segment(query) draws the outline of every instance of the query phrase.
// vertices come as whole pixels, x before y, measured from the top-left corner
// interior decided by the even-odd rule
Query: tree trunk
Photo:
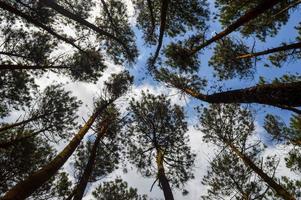
[[[1,127],[0,128],[0,132],[2,132],[12,128],[16,128],[15,127],[23,125],[36,120],[44,117],[48,115],[53,113],[53,112],[51,113],[46,113],[41,115],[35,116],[32,117],[26,120],[23,120],[23,121],[11,124],[5,125]]]
[[[164,166],[163,164],[163,160],[164,156],[162,151],[163,150],[157,149],[157,155],[156,159],[158,171],[158,176],[159,182],[162,188],[164,194],[165,200],[174,200],[173,194],[171,188],[169,184],[169,182],[165,174]]]
[[[161,8],[160,25],[160,31],[158,40],[158,44],[154,55],[151,59],[151,60],[149,67],[151,71],[153,69],[160,52],[161,46],[162,48],[164,34],[166,25],[166,21],[167,15],[168,10],[169,0],[162,0],[161,3]]]
[[[71,67],[63,66],[49,66],[33,65],[20,65],[16,64],[18,65],[12,64],[0,64],[0,70],[13,70],[30,69],[34,70],[39,69],[39,70],[50,69],[68,69]]]
[[[95,163],[96,156],[97,152],[97,149],[99,145],[101,138],[103,138],[107,131],[107,122],[103,122],[100,132],[98,133],[95,141],[93,145],[89,159],[84,171],[83,175],[82,175],[80,180],[76,187],[74,195],[73,200],[80,200],[82,199],[87,185],[90,177],[92,173]]]
[[[64,37],[60,35],[53,30],[49,27],[48,27],[40,22],[34,19],[30,16],[25,14],[22,12],[18,10],[12,6],[4,2],[0,1],[0,8],[1,8],[10,12],[24,19],[30,23],[31,23],[40,28],[41,28],[47,32],[60,40],[61,40],[71,45],[81,51],[84,52],[79,46],[75,45],[71,39],[67,38]]]
[[[301,106],[301,100],[300,96],[301,92],[301,82],[295,82],[291,83],[283,83],[271,84],[259,85],[243,89],[232,90],[224,92],[216,93],[208,95],[203,94],[193,90],[179,86],[173,84],[174,86],[188,94],[202,101],[205,101],[209,103],[256,103],[274,106],[284,109],[287,107],[297,107]]]
[[[72,13],[65,9],[61,6],[57,4],[56,4],[54,0],[41,0],[45,5],[53,9],[62,15],[77,22],[78,23],[89,28],[93,30],[99,34],[105,36],[114,40],[121,44],[122,46],[126,51],[129,56],[131,56],[131,54],[128,48],[123,41],[116,37],[110,33],[103,30],[93,24],[92,24],[79,16]]]
[[[246,15],[244,15],[239,18],[225,29],[221,32],[217,34],[213,37],[205,42],[201,45],[196,47],[192,52],[192,54],[194,54],[205,47],[219,40],[234,31],[241,26],[254,19],[269,9],[270,9],[280,2],[282,1],[280,0],[263,0],[262,3],[251,9],[244,14]]]
[[[265,55],[277,52],[286,51],[294,49],[300,49],[301,47],[301,42],[297,42],[299,43],[296,43],[288,45],[284,45],[276,48],[268,49],[264,51],[253,53],[242,55],[235,57],[238,59],[243,59],[257,57],[263,55]]]
[[[255,165],[251,159],[239,151],[232,143],[226,142],[229,146],[232,151],[243,161],[245,165],[249,167],[259,176],[277,193],[277,195],[281,196],[283,199],[288,200],[295,200],[297,199],[284,188],[279,184],[277,183],[270,177],[261,169]]]
[[[13,57],[18,57],[26,59],[29,59],[29,57],[19,54],[10,52],[6,52],[0,51],[0,55],[10,56]]]
[[[35,191],[51,178],[51,177],[55,175],[56,173],[64,164],[73,153],[81,141],[92,125],[95,120],[114,100],[111,100],[104,105],[100,106],[89,119],[85,124],[73,138],[67,146],[49,163],[45,166],[28,177],[23,181],[20,182],[7,192],[0,200],[22,200],[28,197]]]

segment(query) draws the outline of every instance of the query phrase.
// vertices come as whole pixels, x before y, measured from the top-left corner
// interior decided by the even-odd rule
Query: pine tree
[[[187,130],[187,123],[182,108],[177,105],[172,105],[170,101],[164,95],[156,96],[142,92],[142,99],[139,101],[132,100],[130,104],[130,111],[131,113],[129,130],[131,135],[128,136],[129,154],[130,162],[137,166],[142,175],[147,177],[152,176],[156,176],[164,193],[165,199],[174,199],[172,192],[172,187],[181,188],[189,179],[194,178],[190,168],[193,166],[195,156],[191,151],[188,145],[188,137],[184,134]]]
[[[23,199],[29,196],[34,192],[52,177],[64,164],[73,153],[96,119],[104,110],[118,98],[124,94],[132,83],[132,77],[126,72],[118,74],[113,74],[110,80],[105,83],[106,87],[105,91],[110,94],[109,99],[105,99],[95,110],[88,120],[84,125],[72,139],[69,143],[55,158],[42,168],[35,172],[30,175],[24,180],[15,185],[14,187],[7,191],[3,198],[4,199]]]
[[[216,145],[222,149],[225,148],[229,149],[236,156],[243,162],[245,166],[251,169],[253,173],[260,177],[280,198],[291,200],[296,199],[294,193],[292,193],[280,183],[274,179],[273,171],[265,171],[265,168],[260,168],[260,165],[251,157],[258,155],[258,149],[253,152],[249,152],[248,142],[247,140],[249,136],[254,133],[254,128],[253,117],[249,111],[245,109],[241,108],[237,105],[226,105],[212,104],[209,108],[205,108],[201,113],[200,120],[202,127],[201,129],[204,134],[203,140],[206,142],[210,142]],[[251,148],[255,146],[251,144]]]
[[[99,185],[92,193],[95,200],[108,200],[106,199],[114,200],[118,200],[122,199],[127,200],[146,200],[148,196],[144,195],[140,195],[137,193],[137,189],[128,186],[127,182],[126,182],[119,178],[114,179],[116,180],[105,182]]]
[[[5,124],[0,127],[1,134],[5,134],[11,140],[6,140],[6,144],[7,142],[14,145],[14,136],[10,136],[10,133],[6,133],[8,130],[13,128],[19,130],[16,132],[21,132],[25,129],[34,130],[34,133],[29,134],[25,134],[27,138],[38,134],[43,135],[49,140],[56,141],[59,139],[65,139],[69,137],[74,129],[77,125],[75,121],[77,118],[76,112],[81,104],[74,96],[71,96],[69,91],[65,91],[61,85],[52,85],[45,88],[42,94],[37,95],[36,100],[30,107],[29,114],[28,118],[12,124]],[[1,148],[5,142],[1,142],[0,144]],[[20,140],[19,136],[16,140]]]
[[[115,106],[111,104],[106,110],[98,119],[96,137],[94,142],[90,141],[82,148],[77,151],[76,161],[74,165],[76,170],[75,172],[78,182],[74,189],[73,200],[83,199],[84,194],[85,190],[89,182],[94,182],[104,177],[118,167],[119,159],[119,143],[117,139],[119,138],[118,135],[121,128],[120,124],[119,113]]]

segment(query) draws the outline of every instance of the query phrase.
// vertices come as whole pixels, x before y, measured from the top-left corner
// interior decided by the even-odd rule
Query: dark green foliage
[[[290,152],[289,150],[287,157],[285,158],[286,164],[286,166],[292,170],[293,171],[300,173],[301,171],[301,154],[300,152],[301,148],[299,147],[294,147]]]
[[[226,141],[234,144],[241,148],[245,148],[245,143],[248,137],[252,135],[254,132],[255,127],[253,121],[253,117],[250,111],[246,109],[240,108],[240,106],[235,104],[226,104],[222,105],[218,104],[211,104],[208,108],[204,108],[200,114],[201,130],[204,134],[203,139],[205,142],[209,142],[214,144],[220,147],[225,147]]]
[[[71,191],[72,182],[69,180],[68,175],[66,172],[62,172],[58,174],[57,174],[55,178],[55,180],[51,189],[52,195],[56,200],[56,198],[59,200],[64,200],[70,195]]]
[[[166,69],[162,68],[156,72],[155,76],[157,80],[164,82],[168,85],[172,87],[176,87],[175,86],[180,89],[183,88],[189,88],[196,91],[199,91],[203,89],[207,86],[207,80],[203,79],[196,75],[187,74],[183,75],[184,74],[180,75]]]
[[[19,10],[25,13],[26,13],[33,18],[38,20],[42,23],[44,24],[48,24],[53,22],[53,18],[55,15],[56,14],[52,11],[48,9],[41,6],[40,1],[26,0],[18,0],[14,1],[10,1],[9,3]],[[4,19],[6,19],[8,23],[14,23],[16,19],[15,16],[12,15],[6,12],[5,12],[7,16],[6,15]],[[25,22],[27,27],[31,26],[25,20],[22,22]]]
[[[252,78],[254,73],[254,65],[250,58],[244,59],[236,59],[237,56],[246,54],[250,51],[248,47],[240,41],[236,41],[228,37],[224,39],[219,41],[218,41],[214,49],[213,55],[209,61],[209,65],[213,67],[215,71],[214,75],[218,77],[220,80],[224,80],[236,78],[236,77],[241,79],[244,78]]]
[[[110,173],[117,169],[119,160],[118,154],[114,153],[118,150],[118,146],[110,144],[104,145],[101,143],[97,149],[97,153],[95,165],[92,173],[89,179],[89,182],[94,182],[103,178]],[[79,180],[88,161],[91,149],[93,144],[93,140],[89,141],[85,144],[83,144],[78,147],[75,154],[75,160],[74,165],[73,163],[75,169],[74,173],[76,180]]]
[[[38,134],[43,134],[48,140],[55,141],[59,139],[67,139],[71,134],[74,129],[77,125],[76,119],[78,117],[76,113],[78,109],[81,104],[81,101],[78,101],[75,96],[71,96],[71,92],[67,91],[60,85],[53,85],[46,87],[44,91],[36,97],[36,101],[32,103],[29,107],[29,115],[24,119],[19,121],[28,120],[27,122],[16,127],[15,128],[16,130],[21,132],[26,129],[33,130],[33,135]],[[15,140],[12,137],[11,140],[6,140],[6,142]],[[26,134],[28,138],[31,134]]]
[[[265,119],[264,127],[269,134],[276,140],[281,142],[286,141],[292,143],[292,144],[301,145],[301,131],[300,127],[301,121],[300,116],[293,116],[291,120],[291,127],[287,127],[285,123],[283,122],[279,116],[275,116],[268,114]]]
[[[129,90],[129,87],[132,85],[133,81],[133,76],[130,75],[128,71],[124,71],[118,74],[112,74],[108,81],[105,82],[106,92],[113,98],[117,98],[121,96]]]
[[[293,194],[297,199],[301,197],[301,193],[300,188],[301,188],[301,184],[300,180],[292,180],[293,177],[281,176],[281,181],[285,188]],[[267,195],[273,199],[283,199],[278,196],[272,193],[272,191],[268,191],[270,192],[267,192]]]
[[[139,195],[136,188],[128,187],[128,183],[119,178],[117,178],[113,181],[104,182],[97,187],[93,192],[93,197],[97,200],[109,200],[107,199],[114,200],[146,200],[148,196],[144,195]]]
[[[103,178],[110,173],[117,169],[121,159],[120,153],[121,139],[120,131],[122,127],[121,124],[120,114],[116,106],[112,104],[106,109],[104,113],[97,118],[97,123],[95,128],[96,134],[103,134],[101,129],[105,128],[106,130],[105,135],[102,136],[101,142],[98,146],[96,156],[95,164],[92,173],[90,177],[90,182],[94,182]],[[76,151],[76,156],[74,165],[75,169],[75,177],[78,181],[81,176],[88,162],[89,157],[94,141],[94,135],[91,135],[88,140],[86,144],[82,144]]]
[[[68,70],[67,68],[67,74],[71,76],[72,79],[82,81],[89,82],[93,82],[95,83],[98,79],[98,78],[102,76],[102,72],[108,67],[104,64],[104,60],[102,56],[99,52],[92,50],[88,50],[84,52],[77,52],[73,54],[71,58],[64,63],[65,66],[69,68]]]
[[[112,0],[106,1],[102,0],[101,3],[101,16],[96,19],[97,24],[101,27],[106,31],[121,40],[124,46],[120,45],[116,40],[103,36],[98,36],[102,40],[100,49],[105,49],[110,57],[115,63],[122,64],[125,60],[131,63],[135,60],[138,55],[138,51],[135,42],[135,37],[133,32],[130,26],[126,8],[126,6],[123,1],[117,0]],[[124,45],[129,49],[125,53]]]
[[[52,158],[54,154],[53,150],[47,142],[40,137],[37,136],[24,140],[16,145],[10,147],[5,149],[0,149],[0,193],[3,194],[10,188],[18,182],[22,180],[28,176],[39,168],[44,165]],[[47,192],[48,188],[46,186],[46,191],[42,189],[36,192],[38,195],[42,193]],[[1,140],[6,139],[7,135],[1,133]],[[19,134],[20,138],[24,134]]]
[[[77,1],[69,0],[56,0],[56,3],[63,6],[63,7],[67,9],[73,13],[80,16],[85,19],[92,15],[91,14],[90,12],[95,5],[95,2],[88,0],[75,0]]]
[[[277,158],[273,156],[262,157],[261,155],[264,149],[262,143],[251,138],[254,133],[254,129],[253,116],[249,110],[242,108],[238,105],[222,105],[212,104],[208,108],[204,108],[200,116],[201,128],[204,135],[202,140],[215,144],[221,150],[220,155],[211,162],[211,169],[203,181],[206,184],[210,186],[209,195],[203,199],[214,199],[222,196],[231,197],[235,197],[235,199],[249,199],[262,198],[268,196],[273,196],[273,199],[283,199],[276,195],[277,191],[276,192],[270,188],[271,184],[271,180],[263,179],[263,176],[258,173],[260,171],[280,183],[280,178],[274,177],[278,164]],[[282,186],[294,196],[294,190],[286,185]],[[254,165],[260,167],[260,168],[256,173]]]
[[[167,46],[164,50],[164,51],[166,58],[165,64],[170,67],[176,69],[177,69],[181,72],[192,73],[198,71],[200,63],[200,61],[197,57],[197,54],[191,54],[191,49],[189,49],[185,47],[185,43],[183,46],[182,42],[177,42],[179,43],[172,43]]]
[[[249,36],[254,35],[258,38],[263,41],[269,36],[271,37],[276,35],[281,27],[286,24],[288,20],[290,15],[289,10],[281,11],[298,0],[289,0],[287,1],[282,1],[272,8],[268,10],[255,19],[243,26],[239,31],[245,36]],[[262,2],[261,0],[250,1],[246,0],[245,1],[235,0],[234,1],[230,0],[216,0],[215,5],[219,11],[219,20],[224,27],[226,27],[234,21],[245,14],[249,10]]]
[[[250,168],[246,167],[240,159],[232,153],[227,150],[225,150],[222,152],[210,162],[210,167],[208,172],[206,176],[202,179],[202,184],[209,186],[208,195],[201,197],[204,199],[210,199],[214,200],[223,197],[230,197],[233,199],[241,200],[242,199],[253,199],[260,198],[266,196],[266,192],[271,191],[264,183],[260,178],[255,175]],[[267,170],[275,171],[276,167],[274,158],[270,158],[269,162],[265,163],[264,168]],[[270,163],[273,165],[268,165]]]
[[[23,107],[29,105],[32,99],[31,92],[32,90],[36,90],[37,86],[34,82],[33,78],[27,73],[21,70],[17,71],[4,70],[0,70],[0,86],[1,84],[0,93],[0,118],[2,118],[8,115],[10,111],[14,109],[18,110]]]
[[[281,67],[285,65],[283,64],[288,64],[293,62],[297,62],[301,57],[301,53],[300,49],[293,49],[291,50],[278,52],[268,56],[268,59],[271,64],[272,65],[276,67]],[[296,41],[301,41],[301,23],[298,23],[300,24],[296,27],[295,27],[298,32],[298,37],[297,35]],[[270,65],[268,64],[264,64],[268,67]],[[284,46],[287,43],[283,43]]]
[[[52,52],[57,45],[57,41],[41,32],[26,31],[22,29],[8,29],[3,31],[5,35],[4,39],[6,42],[2,45],[1,51],[7,53],[7,56],[2,55],[4,59],[3,59],[1,63],[11,62],[16,64],[23,65],[51,65],[49,60],[51,51]]]
[[[201,30],[206,26],[206,21],[209,17],[208,4],[206,0],[191,0],[187,1],[183,0],[170,0],[168,6],[167,18],[166,21],[165,34],[170,37],[174,37],[178,35],[183,34],[189,31],[196,30],[196,29]],[[158,32],[160,25],[161,21],[161,5],[162,1],[156,0],[152,1],[142,0],[134,0],[133,2],[138,13],[137,22],[138,28],[142,30],[144,35],[144,39],[146,43],[154,44],[158,42]]]
[[[37,121],[38,125],[40,123],[41,128],[47,128],[47,131],[55,136],[59,136],[61,138],[65,139],[69,137],[74,129],[77,125],[76,120],[78,116],[76,114],[78,109],[81,104],[81,101],[78,101],[76,97],[72,96],[70,91],[66,91],[61,85],[53,85],[46,87],[42,95],[38,101],[37,105],[37,109],[32,112],[36,115],[39,114],[47,114],[47,116]]]
[[[189,137],[185,134],[187,130],[187,124],[183,110],[180,106],[171,104],[169,100],[164,95],[156,96],[142,92],[142,99],[139,101],[132,100],[130,103],[130,110],[131,114],[130,119],[128,142],[129,148],[129,155],[130,162],[137,166],[142,175],[147,177],[151,176],[153,177],[157,175],[156,164],[156,156],[159,150],[163,152],[166,177],[173,187],[181,187],[186,182],[193,177],[191,169],[193,166],[195,156],[188,145]]]
[[[275,116],[268,114],[265,119],[264,127],[269,134],[273,137],[273,139],[279,142],[283,142],[294,145],[292,149],[290,150],[285,158],[286,164],[287,167],[296,172],[301,172],[301,156],[300,152],[301,142],[301,120],[300,116],[294,114],[290,120],[290,126],[288,126],[283,122],[279,116]]]

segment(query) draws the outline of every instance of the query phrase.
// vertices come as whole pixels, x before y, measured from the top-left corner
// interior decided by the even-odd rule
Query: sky
[[[96,84],[80,82],[73,82],[67,78],[50,72],[36,81],[42,90],[49,84],[58,83],[64,83],[64,87],[84,103],[77,114],[81,117],[78,120],[79,124],[83,124],[85,119],[87,119],[93,110],[93,101],[100,93],[103,86],[103,81],[107,79],[110,74],[119,72],[126,68],[135,77],[134,84],[127,95],[118,100],[118,104],[124,113],[127,105],[127,98],[135,97],[136,99],[140,98],[141,91],[148,91],[154,94],[165,94],[170,98],[172,103],[184,106],[189,128],[188,134],[190,138],[191,149],[197,154],[194,170],[195,179],[188,182],[184,188],[190,192],[187,196],[183,196],[180,191],[174,189],[174,195],[176,200],[200,199],[200,196],[206,194],[206,187],[201,184],[202,177],[206,174],[209,162],[214,156],[217,151],[213,146],[202,141],[202,133],[194,127],[199,123],[194,108],[201,105],[201,102],[190,97],[180,95],[176,89],[168,88],[161,83],[155,82],[146,72],[146,62],[152,52],[154,52],[155,47],[148,47],[144,44],[141,33],[135,26],[135,16],[133,8],[130,1],[127,1],[131,22],[137,38],[137,44],[140,54],[136,63],[132,66],[122,66],[113,64],[107,60],[108,67]],[[102,180],[90,185],[86,192],[85,200],[91,199],[91,192],[100,182],[104,181],[111,180],[118,176],[122,177],[129,185],[138,189],[138,193],[143,194],[147,194],[149,198],[159,199],[163,199],[163,193],[156,184],[150,193],[151,186],[155,178],[143,178],[134,166],[128,172],[124,174],[122,168],[115,171]],[[234,89],[248,87],[254,85],[258,80],[260,76],[265,76],[269,81],[288,72],[293,73],[301,73],[300,62],[290,63],[282,68],[265,68],[262,63],[258,62],[256,67],[255,80],[242,80],[236,79],[223,82],[223,88],[228,89]],[[287,111],[260,105],[252,105],[252,108],[256,110],[256,116],[255,120],[256,128],[256,132],[259,138],[269,145],[264,155],[278,154],[282,157],[288,149],[280,145],[276,145],[271,143],[262,126],[264,117],[268,113],[277,114],[288,120],[291,113]],[[301,16],[301,12],[295,12],[290,19],[289,23],[284,27],[275,38],[268,38],[266,43],[256,42],[256,49],[261,50],[278,46],[283,42],[293,41],[296,35],[296,30],[293,28],[300,22]],[[212,75],[212,70],[207,63],[212,54],[212,48],[208,48],[199,58],[201,61],[200,76],[208,78],[209,84],[215,84],[216,82]],[[297,178],[301,178],[299,174],[293,174],[286,169],[282,158],[280,165],[277,171],[277,175],[288,175]],[[210,33],[219,32],[221,29],[218,22],[209,21],[210,29]],[[72,172],[71,159],[64,165],[64,169],[70,173],[70,178],[72,178]],[[12,121],[18,117],[19,113],[15,112],[4,121]],[[68,143],[65,141],[56,145],[56,149],[59,151]],[[253,43],[253,39],[245,39],[251,47]],[[165,39],[164,44],[168,44],[171,40]],[[211,11],[215,11],[211,0]]]

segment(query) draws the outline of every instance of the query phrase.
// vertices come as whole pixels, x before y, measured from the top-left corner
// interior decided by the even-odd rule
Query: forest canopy
[[[0,0],[0,200],[46,199],[53,200],[100,200],[193,199],[294,200],[301,198],[301,82],[301,29],[300,0],[149,0]]]

